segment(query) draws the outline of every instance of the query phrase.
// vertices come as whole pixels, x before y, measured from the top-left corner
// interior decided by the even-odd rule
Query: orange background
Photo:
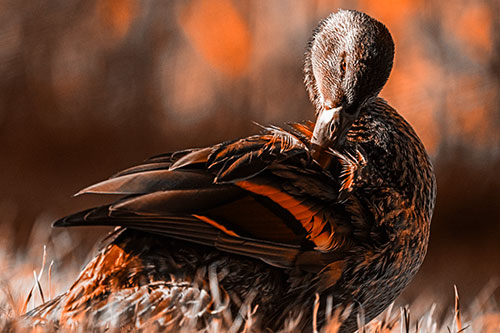
[[[36,233],[51,233],[51,219],[100,202],[94,198],[71,199],[70,195],[84,187],[148,157],[165,151],[210,144],[259,132],[252,122],[277,124],[313,118],[313,111],[303,87],[301,67],[306,44],[317,22],[339,7],[363,10],[386,24],[393,35],[396,45],[395,67],[388,83],[381,94],[413,124],[433,158],[438,178],[438,201],[433,224],[429,255],[420,273],[403,298],[410,300],[425,289],[452,300],[452,285],[456,282],[467,302],[487,282],[500,273],[500,65],[500,2],[492,0],[472,1],[403,0],[399,1],[260,1],[226,0],[152,1],[126,0],[0,1],[0,222],[3,229],[12,233],[12,246],[22,249]],[[80,244],[85,250],[106,231],[74,230],[86,240]],[[33,223],[38,227],[30,232]]]

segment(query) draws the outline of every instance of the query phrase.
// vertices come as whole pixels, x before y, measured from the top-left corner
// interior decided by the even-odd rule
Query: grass
[[[36,223],[27,246],[21,250],[15,250],[10,235],[4,233],[0,239],[0,330],[16,331],[25,329],[16,329],[16,319],[25,312],[64,292],[76,278],[82,266],[95,254],[95,250],[87,254],[88,247],[82,245],[81,240],[70,231],[64,230],[49,235],[49,218],[42,218]],[[399,306],[393,304],[380,315],[369,323],[365,323],[362,316],[358,317],[359,332],[368,333],[405,332],[444,332],[448,333],[469,332],[500,332],[500,310],[493,296],[496,285],[490,284],[481,292],[471,304],[461,304],[458,289],[454,287],[454,296],[450,287],[450,298],[454,297],[454,307],[438,311],[440,301],[444,304],[447,300],[436,300],[423,292],[421,298],[416,300],[410,305]],[[258,306],[249,301],[244,303],[235,318],[226,313],[221,316],[221,320],[215,321],[208,326],[205,332],[236,332],[240,331],[251,332],[259,332]],[[349,313],[349,308],[342,312],[334,311],[327,304],[327,326],[319,331],[315,319],[312,328],[314,332],[336,332],[341,322]],[[212,272],[210,280],[210,291],[214,299],[222,299],[221,291],[218,287],[216,273]],[[283,331],[294,332],[294,320],[290,319]],[[80,327],[73,327],[69,330],[86,331],[86,324]],[[53,326],[44,329],[36,328],[32,331],[55,331]],[[315,302],[313,311],[316,319],[319,303]],[[193,331],[187,322],[184,331]]]

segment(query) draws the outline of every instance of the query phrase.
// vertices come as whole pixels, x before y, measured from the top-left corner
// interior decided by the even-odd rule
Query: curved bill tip
[[[311,144],[319,146],[325,149],[332,144],[332,140],[338,126],[341,111],[342,107],[328,109],[324,108],[320,111],[317,117],[312,136],[311,140]]]
[[[339,126],[340,118],[342,108],[341,106],[336,108],[324,108],[318,113],[311,140],[311,153],[312,157],[322,168],[327,168],[331,160],[331,154],[328,153],[328,149],[333,147],[335,138],[337,137],[337,130]]]

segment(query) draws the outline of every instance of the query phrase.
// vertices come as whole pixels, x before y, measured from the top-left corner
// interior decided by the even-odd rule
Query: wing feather
[[[221,250],[257,258],[281,267],[291,267],[299,262],[310,269],[321,267],[325,253],[340,253],[346,248],[345,236],[350,230],[342,210],[334,210],[340,186],[333,176],[312,162],[307,148],[310,135],[310,125],[294,125],[295,134],[278,128],[269,128],[267,134],[245,138],[205,148],[193,149],[155,156],[142,164],[120,172],[112,178],[86,188],[78,193],[121,194],[125,197],[110,205],[99,207],[71,215],[56,222],[54,226],[99,225],[119,226],[151,232],[183,240],[216,247]]]
[[[115,174],[111,177],[109,178],[116,178],[127,175],[131,174],[144,172],[149,171],[168,169],[172,163],[168,162],[152,162],[150,163],[146,163],[126,169]]]
[[[166,191],[159,191],[129,198],[118,202],[110,207],[112,210],[132,212],[143,215],[171,215],[178,214],[182,215],[191,214],[198,214],[204,211],[233,201],[245,195],[245,193],[236,187],[229,185],[225,186],[214,186],[210,188],[170,190]]]
[[[88,187],[77,193],[77,195],[86,193],[103,194],[145,194],[153,192],[170,190],[171,189],[196,189],[215,188],[213,183],[214,177],[211,175],[197,170],[171,171],[167,169],[162,169],[158,170],[153,170],[141,171],[120,176],[106,180]]]

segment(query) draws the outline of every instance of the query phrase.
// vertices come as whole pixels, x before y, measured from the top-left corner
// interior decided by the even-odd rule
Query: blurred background
[[[72,229],[68,232],[51,229],[51,222],[59,217],[102,201],[91,197],[74,199],[70,196],[80,189],[155,154],[189,147],[203,146],[261,131],[253,122],[281,125],[285,122],[313,119],[313,109],[307,98],[302,81],[303,54],[312,30],[320,20],[338,8],[358,9],[384,22],[392,33],[396,44],[395,66],[390,79],[381,94],[414,126],[433,158],[438,180],[438,198],[428,256],[419,274],[400,300],[409,303],[424,291],[453,302],[453,283],[457,285],[464,302],[468,302],[490,281],[500,274],[500,18],[500,0],[465,1],[410,0],[390,1],[290,1],[196,0],[176,1],[134,0],[44,0],[30,1],[0,0],[0,216],[2,251],[17,256],[31,249],[37,239],[49,244],[65,242],[78,251],[47,253],[59,265],[65,259],[81,266],[107,230]]]

